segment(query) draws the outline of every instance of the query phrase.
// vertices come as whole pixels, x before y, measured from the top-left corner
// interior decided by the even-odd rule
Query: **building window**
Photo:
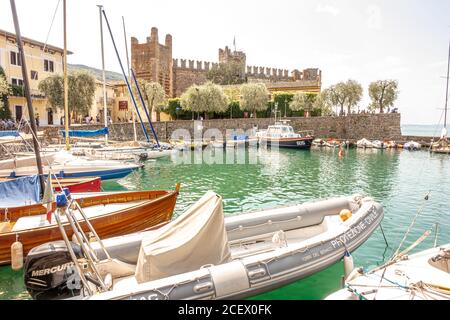
[[[21,57],[18,52],[11,51],[10,54],[10,61],[11,65],[15,65],[20,66],[22,65],[21,61]]]
[[[50,60],[44,59],[44,71],[49,72],[54,72],[54,62]]]
[[[31,70],[31,79],[34,80],[38,80],[38,72],[36,71]]]
[[[23,80],[21,79],[12,78],[12,85],[21,86],[23,86]]]

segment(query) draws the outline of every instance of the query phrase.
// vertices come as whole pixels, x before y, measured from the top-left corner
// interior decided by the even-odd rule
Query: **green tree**
[[[209,80],[216,84],[222,85],[226,85],[241,84],[245,82],[245,77],[244,68],[242,64],[236,61],[227,61],[229,62],[219,64],[213,67],[208,71],[206,76],[208,80]]]
[[[143,80],[138,80],[141,92],[148,108],[150,113],[150,117],[152,117],[152,112],[155,112],[157,117],[156,121],[160,122],[160,112],[166,108],[167,102],[165,92],[163,88],[159,83],[155,82],[150,82]]]
[[[181,97],[181,105],[184,110],[193,112],[193,119],[195,112],[199,113],[203,112],[208,113],[218,113],[225,112],[228,107],[228,99],[224,93],[221,87],[211,82],[207,82],[206,84],[200,86],[196,85],[191,86]]]
[[[58,75],[54,75],[49,77],[39,82],[38,88],[46,97],[51,109],[55,111],[58,109],[64,109],[64,81],[62,76]]]
[[[257,116],[257,111],[263,111],[267,110],[267,104],[269,100],[269,93],[267,89],[265,84],[261,83],[250,83],[242,85],[240,93],[241,93],[240,101],[240,105],[243,110],[251,111],[254,115],[256,119]]]
[[[168,99],[168,103],[166,111],[167,111],[172,118],[172,119],[181,120],[188,120],[191,118],[191,114],[182,109],[181,103],[181,99],[179,98],[170,98],[172,99]]]
[[[385,109],[393,106],[395,101],[398,97],[398,81],[394,80],[380,80],[370,83],[368,91],[369,91],[369,95],[372,101],[368,108],[371,110],[376,110],[378,109],[380,113],[383,113]]]
[[[77,72],[79,71],[68,74],[68,103],[69,111],[75,115],[80,114],[88,114],[91,107],[92,106],[95,93],[95,80],[93,76],[86,72]],[[39,82],[39,89],[47,98],[51,108],[54,110],[64,108],[64,80],[62,76],[58,75],[54,75]]]
[[[7,119],[11,118],[11,112],[9,108],[8,97],[8,96],[12,94],[12,90],[11,87],[7,81],[6,78],[4,71],[0,65],[0,119]]]
[[[335,85],[331,86],[328,90],[331,105],[336,107],[340,107],[340,115],[345,115],[344,107],[347,107],[348,114],[350,114],[352,109],[358,104],[362,97],[363,91],[362,86],[357,82],[353,80],[349,80],[346,82],[340,82]]]
[[[95,80],[93,76],[86,72],[73,72],[68,76],[69,88],[68,93],[69,103],[69,107],[75,115],[82,114],[89,114],[89,111],[93,103],[95,92]]]
[[[333,114],[332,108],[332,104],[330,100],[330,93],[328,89],[324,89],[320,94],[318,94],[315,100],[313,105],[313,109],[318,111],[323,116],[328,116]]]
[[[294,96],[294,94],[293,93],[285,92],[277,92],[273,94],[273,107],[277,107],[277,108],[280,112],[281,115],[285,115],[286,117],[295,115],[291,112],[295,110],[290,109],[290,104]]]
[[[351,114],[351,112],[357,105],[361,100],[363,95],[363,89],[361,85],[357,81],[353,80],[348,80],[346,84],[347,90],[347,115]]]
[[[314,103],[316,99],[316,94],[309,93],[297,92],[293,97],[293,98],[289,105],[290,109],[294,111],[301,111],[301,110],[305,111],[305,113],[311,114],[314,108]]]

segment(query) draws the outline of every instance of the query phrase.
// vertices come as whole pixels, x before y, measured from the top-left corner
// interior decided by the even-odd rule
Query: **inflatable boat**
[[[353,251],[366,241],[382,220],[384,214],[382,206],[371,198],[359,196],[342,197],[231,216],[223,217],[222,197],[210,191],[178,218],[157,229],[85,244],[73,242],[52,242],[34,248],[28,255],[25,262],[24,279],[28,291],[34,299],[136,299],[140,300],[179,299],[240,299],[270,291],[308,276],[328,267],[342,259],[345,253]],[[82,270],[85,281],[73,286],[76,270]],[[89,265],[89,257],[95,257]]]

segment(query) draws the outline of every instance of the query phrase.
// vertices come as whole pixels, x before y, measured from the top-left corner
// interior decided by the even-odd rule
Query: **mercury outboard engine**
[[[78,296],[82,287],[82,283],[76,270],[68,249],[63,241],[56,241],[43,244],[32,249],[28,254],[25,260],[24,271],[24,282],[27,290],[33,299],[44,300],[63,299]],[[71,242],[72,248],[78,259],[82,256],[81,247],[77,244]]]

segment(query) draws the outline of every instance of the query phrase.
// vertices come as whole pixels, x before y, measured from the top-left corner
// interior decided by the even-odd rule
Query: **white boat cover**
[[[138,283],[150,281],[198,269],[203,266],[211,264],[217,265],[231,261],[231,256],[224,220],[222,198],[210,190],[201,199],[175,220],[158,230],[149,237],[142,240],[141,246],[136,268],[135,276]]]

